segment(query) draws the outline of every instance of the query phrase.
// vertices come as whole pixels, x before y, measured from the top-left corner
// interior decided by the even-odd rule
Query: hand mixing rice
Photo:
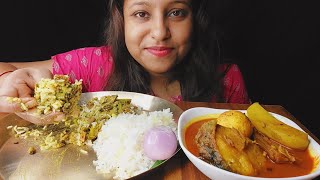
[[[176,134],[177,126],[173,119],[173,115],[168,108],[166,110],[139,114],[140,115],[123,113],[106,121],[98,135],[97,140],[93,144],[93,148],[97,156],[97,160],[93,162],[98,173],[107,174],[112,174],[114,179],[126,179],[137,175],[150,169],[155,162],[146,156],[143,152],[143,137],[146,131],[157,126],[165,126],[170,127],[172,131]]]

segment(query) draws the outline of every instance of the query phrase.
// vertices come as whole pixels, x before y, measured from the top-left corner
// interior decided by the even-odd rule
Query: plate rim
[[[92,98],[92,96],[95,97],[99,97],[111,95],[118,95],[120,100],[124,95],[130,96],[134,95],[139,97],[140,96],[149,98],[150,100],[155,99],[156,101],[160,101],[170,105],[170,112],[174,113],[173,111],[177,111],[176,113],[178,113],[177,118],[173,117],[178,129],[178,122],[180,115],[184,112],[180,107],[175,104],[174,103],[162,98],[155,96],[152,95],[135,92],[121,91],[99,91],[95,92],[87,92],[81,93],[81,99],[80,97],[79,103],[83,102],[84,100],[83,98],[87,98],[85,100],[88,100]],[[155,167],[151,168],[146,171],[132,177],[130,178],[139,178],[150,174],[157,170],[164,165],[168,161],[178,154],[178,153],[181,149],[179,142],[177,144],[177,148],[173,155],[169,158],[165,160]],[[0,150],[2,150],[4,146],[10,139],[15,137],[10,136],[9,139],[5,140],[3,144],[2,146],[1,144]],[[14,116],[14,113],[10,113],[4,117],[2,118],[5,118],[13,114]],[[1,172],[0,175],[0,179],[4,178]],[[171,110],[171,107],[174,107],[174,110]],[[132,103],[135,105],[139,106],[139,105]],[[177,136],[177,142],[178,140],[178,134]],[[6,129],[6,127],[3,128]],[[6,131],[9,132],[9,131],[10,130]]]

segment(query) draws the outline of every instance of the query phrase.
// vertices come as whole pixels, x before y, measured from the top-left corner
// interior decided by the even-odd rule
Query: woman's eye
[[[183,10],[174,10],[170,12],[169,15],[169,16],[174,17],[182,17],[186,16],[187,12],[186,12]]]
[[[141,18],[147,18],[148,16],[149,15],[145,12],[139,12],[135,13],[135,16]]]

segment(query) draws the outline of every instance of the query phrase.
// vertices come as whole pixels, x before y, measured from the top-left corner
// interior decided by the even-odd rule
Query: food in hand
[[[69,76],[65,75],[54,75],[53,79],[47,79],[43,78],[36,84],[34,92],[34,96],[38,102],[37,111],[38,114],[48,114],[52,112],[62,112],[66,114],[70,114],[75,111],[78,106],[78,102],[79,102],[82,91],[82,80],[77,80],[73,83],[70,82]]]
[[[240,133],[246,137],[250,137],[252,133],[253,129],[252,125],[250,121],[247,116],[243,113],[239,111],[235,110],[229,110],[220,114],[217,119],[219,125],[226,127],[233,128],[237,129]]]
[[[247,114],[251,122],[257,130],[266,136],[277,142],[286,146],[293,149],[304,150],[308,148],[309,142],[308,135],[304,132],[303,132],[284,123],[280,121],[273,116],[267,111],[258,103],[256,102],[249,106],[247,110]]]
[[[20,108],[24,111],[28,111],[28,106],[24,103],[23,103],[21,99],[17,97],[7,97],[7,101],[10,103],[19,103],[20,104]]]
[[[173,155],[176,150],[177,146],[177,138],[174,132],[169,127],[165,126],[157,126],[152,128],[145,133],[144,138],[143,146],[144,152],[150,159],[157,160],[164,160],[169,158]]]

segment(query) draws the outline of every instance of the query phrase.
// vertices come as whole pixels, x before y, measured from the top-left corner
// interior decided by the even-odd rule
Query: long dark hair
[[[219,48],[216,40],[215,33],[212,28],[214,27],[210,19],[209,8],[210,10],[209,0],[192,0],[191,4],[193,13],[193,30],[192,45],[191,49],[185,58],[180,64],[176,65],[170,73],[168,77],[170,81],[178,80],[180,83],[182,96],[184,100],[191,101],[210,101],[214,96],[217,102],[223,102],[221,86],[221,79],[225,73],[218,72],[218,66],[221,62],[221,58],[219,54]],[[114,71],[107,85],[107,90],[115,90],[137,92],[149,94],[152,91],[150,87],[150,78],[148,73],[135,61],[126,48],[124,34],[124,25],[123,8],[124,0],[109,0],[109,19],[108,26],[106,31],[107,43],[111,48],[114,64]]]

